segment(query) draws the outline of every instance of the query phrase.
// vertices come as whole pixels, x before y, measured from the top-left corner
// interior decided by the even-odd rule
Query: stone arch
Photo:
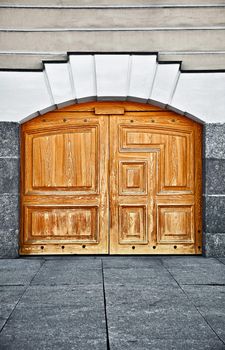
[[[139,102],[156,105],[203,122],[224,122],[225,105],[223,93],[225,86],[225,72],[191,71],[182,71],[180,62],[159,62],[156,53],[136,54],[115,53],[111,54],[77,54],[69,53],[66,61],[51,61],[43,62],[43,69],[32,71],[28,70],[8,71],[0,71],[0,84],[1,102],[0,111],[3,121],[23,122],[36,116],[67,105],[89,101],[119,100]]]

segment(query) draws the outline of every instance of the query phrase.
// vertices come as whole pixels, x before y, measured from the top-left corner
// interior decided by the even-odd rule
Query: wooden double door
[[[20,254],[27,254],[202,254],[201,234],[201,127],[198,123],[176,114],[153,106],[122,102],[120,103],[90,103],[65,108],[56,112],[51,112],[23,124],[21,130],[21,235]]]

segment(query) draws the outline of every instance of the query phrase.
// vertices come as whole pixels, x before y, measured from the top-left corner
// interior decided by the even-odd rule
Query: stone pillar
[[[225,256],[225,124],[208,124],[205,126],[204,139],[204,156],[205,156],[203,169],[204,199],[203,213],[204,223],[204,238],[205,252],[206,256]]]
[[[19,221],[19,180],[20,176],[19,167],[19,124],[12,122],[0,122],[0,257],[14,257],[18,256]]]

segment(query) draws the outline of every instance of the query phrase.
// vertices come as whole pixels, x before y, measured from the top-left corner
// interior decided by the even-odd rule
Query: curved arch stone
[[[225,121],[225,101],[224,97],[225,85],[225,72],[184,72],[180,70],[180,62],[158,62],[156,54],[69,54],[66,62],[44,62],[44,71],[0,71],[0,91],[1,97],[0,112],[2,121],[9,121],[22,122],[35,116],[39,113],[44,113],[55,108],[59,108],[63,105],[96,100],[124,100],[155,104],[175,111],[201,121],[213,123],[217,122],[221,123]]]

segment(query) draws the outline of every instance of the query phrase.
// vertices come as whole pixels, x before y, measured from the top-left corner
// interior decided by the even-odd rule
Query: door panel
[[[111,159],[110,170],[110,197],[111,217],[110,250],[111,254],[192,254],[201,252],[201,246],[196,247],[196,242],[201,230],[201,220],[198,216],[199,202],[199,194],[196,190],[195,175],[195,158],[197,154],[194,149],[195,143],[195,137],[200,134],[193,122],[181,117],[171,120],[171,115],[147,113],[127,113],[123,115],[111,116],[110,121],[111,138],[112,140],[110,150]],[[199,148],[198,152],[200,157],[201,152]]]
[[[41,118],[23,125],[22,130],[22,159],[24,172],[22,172],[22,196],[21,202],[23,214],[22,226],[21,253],[28,254],[59,254],[77,253],[82,254],[108,253],[108,247],[108,137],[108,117],[94,116],[89,113],[80,113],[75,117],[68,113],[62,114],[51,113],[48,120]]]
[[[31,165],[33,172],[33,179],[30,178],[32,187],[41,190],[58,190],[62,188],[77,191],[85,191],[89,190],[96,192],[97,179],[96,174],[97,161],[98,153],[96,127],[82,129],[78,128],[71,129],[70,132],[52,132],[48,134],[41,134],[37,136],[33,136],[29,135],[33,151],[32,153],[33,161]],[[39,166],[34,166],[34,164],[39,164]]]

